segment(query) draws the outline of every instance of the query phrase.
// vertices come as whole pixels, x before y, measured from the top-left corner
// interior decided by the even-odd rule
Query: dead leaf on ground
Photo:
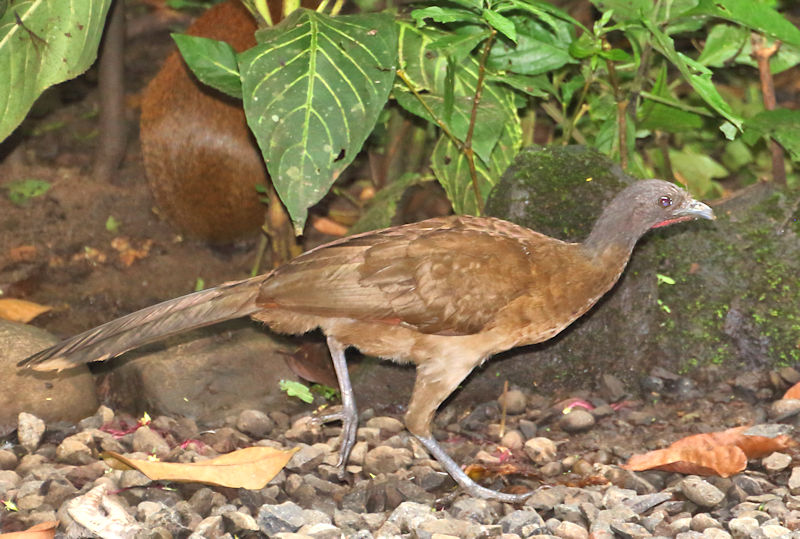
[[[751,426],[741,426],[717,432],[699,434],[686,437],[675,442],[667,448],[632,456],[623,468],[635,471],[656,469],[687,474],[729,476],[741,472],[746,468],[747,460],[751,458],[758,458],[797,445],[790,436],[783,434],[773,437],[745,434]]]
[[[59,525],[59,521],[49,521],[47,522],[39,523],[23,531],[0,534],[0,538],[7,539],[52,539],[55,535],[56,529]]]
[[[36,259],[37,253],[37,248],[33,245],[22,245],[9,249],[9,257],[12,262],[30,262]]]
[[[11,321],[23,323],[28,323],[39,315],[52,310],[51,306],[42,305],[32,302],[24,300],[11,298],[0,299],[0,318]]]
[[[153,244],[153,239],[148,239],[134,242],[129,238],[121,236],[113,239],[111,243],[112,248],[118,251],[120,260],[124,266],[129,267],[137,260],[142,259],[147,257]]]
[[[800,399],[800,381],[786,391],[782,398],[783,399]]]
[[[118,469],[137,469],[152,480],[165,480],[181,482],[195,482],[233,488],[245,488],[257,491],[265,487],[284,467],[298,448],[287,450],[281,450],[268,447],[249,447],[200,462],[190,463],[169,463],[154,461],[131,459],[110,451],[100,454],[109,466]]]
[[[327,217],[320,217],[313,220],[313,228],[320,233],[332,236],[339,237],[346,235],[348,231],[347,227]]]

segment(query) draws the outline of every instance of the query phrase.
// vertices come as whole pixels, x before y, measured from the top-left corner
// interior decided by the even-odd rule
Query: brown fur
[[[268,179],[261,155],[247,126],[240,101],[226,96],[198,82],[176,49],[169,57],[143,93],[140,135],[145,167],[150,187],[160,212],[181,231],[187,235],[214,243],[227,243],[256,234],[264,221],[264,206],[259,200],[256,185],[265,185]],[[239,52],[253,46],[256,23],[250,14],[238,0],[228,0],[209,9],[187,29],[188,34],[226,41]]]

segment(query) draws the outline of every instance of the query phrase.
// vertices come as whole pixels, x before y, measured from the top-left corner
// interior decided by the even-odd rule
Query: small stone
[[[76,465],[84,465],[96,461],[92,454],[92,449],[75,436],[71,436],[64,439],[57,448],[56,453],[56,460],[62,463]]]
[[[362,441],[366,443],[371,446],[375,446],[379,444],[381,439],[381,432],[379,428],[371,427],[360,427],[357,431],[356,437],[358,441]]]
[[[16,454],[8,450],[2,449],[0,452],[0,470],[12,470],[16,468],[19,462]]]
[[[497,522],[501,527],[504,533],[521,535],[521,530],[523,526],[536,523],[541,530],[545,527],[545,523],[541,516],[535,511],[528,509],[526,510],[516,510],[506,515]]]
[[[610,522],[610,529],[623,538],[628,539],[632,539],[648,537],[652,535],[642,526],[632,522]]]
[[[340,539],[343,537],[342,530],[332,524],[326,523],[315,523],[305,525],[298,530],[297,534],[305,537],[309,537],[313,539]]]
[[[702,507],[714,507],[721,503],[725,497],[724,493],[707,481],[695,476],[691,476],[682,480],[680,484],[681,490],[686,497],[694,503]]]
[[[221,537],[225,532],[223,524],[222,516],[218,515],[210,516],[202,520],[195,528],[193,532],[189,537],[191,539],[199,539],[210,538],[215,539]]]
[[[691,519],[690,529],[694,531],[703,532],[707,529],[714,528],[722,529],[721,523],[707,513],[696,513]]]
[[[398,505],[385,522],[393,524],[402,532],[410,532],[418,528],[423,523],[437,518],[430,506],[414,502],[406,501]]]
[[[405,428],[404,424],[396,418],[385,416],[375,416],[366,421],[366,428],[376,428],[389,434],[396,434],[402,432]]]
[[[257,519],[260,532],[270,537],[280,532],[296,532],[304,523],[304,512],[302,508],[293,502],[288,501],[278,505],[271,505],[265,504],[260,507]]]
[[[409,467],[413,460],[412,454],[410,450],[403,448],[395,448],[387,446],[379,446],[368,452],[364,460],[364,471],[369,474],[376,474],[383,473],[388,474],[393,473],[402,468]]]
[[[238,417],[236,423],[236,428],[240,431],[253,437],[259,439],[263,438],[269,434],[274,428],[275,424],[264,412],[258,410],[248,409],[241,412]]]
[[[774,419],[778,419],[800,413],[800,399],[780,399],[775,401],[770,405],[768,413],[769,417]]]
[[[152,481],[144,474],[137,470],[126,470],[121,473],[119,481],[119,488],[124,489],[149,485]]]
[[[583,526],[569,521],[562,521],[553,530],[553,535],[563,539],[588,539],[589,533]]]
[[[596,423],[595,417],[589,412],[583,409],[577,408],[560,417],[559,426],[566,432],[573,433],[585,431],[591,429]]]
[[[330,448],[323,444],[313,444],[315,445],[300,444],[300,448],[292,457],[285,467],[287,471],[304,474],[312,472],[318,465],[322,463],[326,455],[330,452]]]
[[[22,412],[18,414],[18,421],[17,434],[20,444],[30,453],[34,452],[39,445],[46,428],[44,421],[33,414]]]
[[[792,495],[800,495],[800,466],[793,467],[790,475],[788,479],[787,485]]]
[[[556,457],[557,446],[552,440],[542,437],[536,437],[526,441],[524,445],[524,450],[527,456],[535,463],[540,465],[552,461]]]
[[[452,505],[449,512],[453,516],[458,519],[485,524],[491,524],[497,519],[497,515],[493,505],[486,500],[469,497],[459,499]]]
[[[765,524],[759,530],[762,536],[766,539],[772,539],[785,538],[792,537],[792,531],[785,527],[778,524]]]
[[[605,372],[600,378],[600,385],[599,389],[600,393],[605,400],[613,403],[621,400],[627,396],[627,392],[624,385],[620,379],[613,375]]]
[[[792,457],[784,453],[775,452],[762,459],[762,464],[766,471],[772,473],[780,472],[789,467],[792,461]]]
[[[498,397],[498,402],[502,408],[505,404],[506,413],[510,415],[517,415],[522,413],[526,410],[527,400],[525,393],[518,389],[511,389]]]
[[[759,527],[759,522],[755,518],[749,517],[738,517],[731,519],[728,523],[728,529],[734,539],[744,539],[752,537],[752,535]]]
[[[138,452],[145,453],[149,455],[154,455],[160,458],[164,458],[170,453],[170,449],[169,445],[160,434],[151,429],[147,426],[141,426],[133,433],[132,447],[134,452]]]
[[[516,450],[520,450],[523,448],[525,440],[521,432],[516,430],[508,430],[503,436],[500,441],[500,445],[501,445],[513,451]]]
[[[238,536],[243,534],[243,532],[254,531],[259,531],[259,526],[255,519],[251,515],[236,511],[232,511],[223,514],[222,516],[225,527],[226,530]]]

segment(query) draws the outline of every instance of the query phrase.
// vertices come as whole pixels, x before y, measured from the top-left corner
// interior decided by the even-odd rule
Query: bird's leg
[[[346,346],[328,335],[327,342],[338,381],[342,402],[342,411],[323,416],[318,419],[322,423],[338,420],[342,420],[342,428],[340,454],[338,464],[339,474],[343,475],[345,466],[348,460],[351,451],[355,443],[358,424],[358,415],[353,391],[346,362],[345,353]]]
[[[471,371],[474,364],[432,360],[418,365],[416,382],[405,418],[407,428],[460,486],[470,495],[484,499],[492,499],[509,503],[523,503],[530,494],[516,495],[499,492],[479,485],[473,481],[436,441],[431,432],[431,422],[438,407],[456,388]]]

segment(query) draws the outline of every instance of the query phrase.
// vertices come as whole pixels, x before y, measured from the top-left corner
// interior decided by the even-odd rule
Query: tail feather
[[[60,370],[81,364],[109,359],[148,343],[189,330],[248,315],[258,311],[255,302],[263,277],[229,283],[163,302],[117,319],[63,341],[59,344],[31,356],[19,362],[18,366],[30,367],[36,370]]]

